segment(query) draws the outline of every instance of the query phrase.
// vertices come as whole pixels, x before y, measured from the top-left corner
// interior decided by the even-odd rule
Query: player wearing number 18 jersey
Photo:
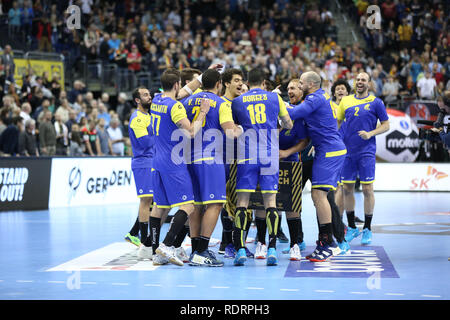
[[[263,195],[267,224],[269,231],[269,247],[267,257],[267,265],[277,265],[276,246],[276,239],[279,220],[279,216],[276,207],[276,194],[278,189],[279,163],[278,128],[278,118],[281,117],[283,128],[292,129],[292,122],[286,109],[286,105],[278,94],[262,90],[265,77],[264,72],[260,69],[252,69],[248,74],[249,91],[234,99],[232,103],[232,110],[237,122],[244,127],[244,134],[239,138],[238,145],[236,183],[237,200],[233,241],[237,253],[233,264],[242,265],[246,260],[246,252],[244,248],[244,235],[247,224],[247,209],[251,192],[255,191],[258,184]]]

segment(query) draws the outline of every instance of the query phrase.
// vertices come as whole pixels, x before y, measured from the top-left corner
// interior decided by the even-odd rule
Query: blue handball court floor
[[[372,224],[373,240],[371,246],[361,246],[360,237],[352,240],[350,253],[322,263],[314,263],[307,260],[292,262],[281,251],[290,244],[277,242],[278,265],[268,267],[265,260],[249,259],[244,267],[234,267],[232,259],[224,259],[226,265],[221,268],[193,267],[186,264],[182,267],[173,265],[153,266],[151,261],[138,261],[136,255],[138,248],[122,240],[135,221],[137,214],[137,205],[61,208],[44,211],[0,212],[0,300],[236,300],[449,300],[450,293],[450,193],[376,192],[376,205]],[[314,208],[309,193],[304,193],[302,219],[307,249],[301,253],[303,257],[314,250],[317,233],[317,227]],[[210,249],[217,253],[222,227],[219,219],[213,235]],[[356,193],[356,215],[362,218],[363,193]],[[248,247],[252,252],[255,248],[256,229],[251,227],[248,238]],[[288,235],[286,220],[283,216],[282,225],[284,232]],[[162,240],[169,226],[165,224],[162,230]],[[189,241],[185,241],[186,252],[190,253]]]

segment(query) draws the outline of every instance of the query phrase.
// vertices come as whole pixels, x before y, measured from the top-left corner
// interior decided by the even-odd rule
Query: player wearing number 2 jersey
[[[373,182],[375,178],[375,167],[376,161],[375,157],[376,147],[376,142],[375,135],[380,134],[389,130],[389,119],[383,101],[375,96],[369,94],[369,89],[370,77],[367,73],[363,72],[357,75],[356,80],[356,89],[354,95],[347,96],[342,99],[339,105],[338,112],[338,120],[343,121],[342,126],[345,126],[344,134],[343,138],[348,150],[348,154],[345,161],[342,171],[342,180],[344,184],[344,202],[349,226],[346,237],[348,243],[360,234],[356,227],[355,222],[354,207],[355,203],[353,193],[357,174],[360,179],[364,196],[364,214],[365,218],[363,230],[362,244],[370,244],[372,239],[371,224],[375,201],[373,189]],[[382,124],[377,126],[378,119]]]

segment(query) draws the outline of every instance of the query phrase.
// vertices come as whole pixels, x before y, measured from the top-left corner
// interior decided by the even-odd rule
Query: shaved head
[[[308,84],[313,84],[314,87],[320,87],[321,82],[321,78],[316,72],[312,71],[309,71],[302,74],[301,79],[304,82]]]
[[[303,97],[305,97],[310,93],[315,91],[320,88],[321,84],[321,78],[317,73],[312,71],[307,71],[309,72],[304,72],[301,76],[299,82],[299,86],[303,93]]]

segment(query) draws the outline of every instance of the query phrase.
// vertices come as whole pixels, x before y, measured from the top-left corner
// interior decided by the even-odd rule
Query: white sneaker
[[[295,244],[290,250],[289,252],[290,256],[290,260],[293,261],[300,261],[301,259],[301,254],[300,249],[298,245],[299,244]]]
[[[267,255],[267,247],[266,245],[261,243],[262,242],[258,242],[256,247],[255,254],[255,258],[258,259],[266,259]]]
[[[155,254],[154,256],[153,254],[153,265],[164,265],[169,263],[169,260],[163,256],[159,254]]]
[[[175,252],[175,248],[173,246],[171,247],[167,247],[164,243],[160,243],[159,247],[156,249],[156,253],[157,253],[165,257],[169,260],[170,263],[180,266],[184,266],[183,261],[178,258]]]
[[[138,250],[137,254],[138,258],[142,260],[147,259],[151,260],[153,255],[152,247],[147,247],[143,244],[141,244]]]
[[[189,257],[183,248],[181,246],[177,248],[175,248],[175,253],[178,258],[184,263],[190,262],[189,261]]]

